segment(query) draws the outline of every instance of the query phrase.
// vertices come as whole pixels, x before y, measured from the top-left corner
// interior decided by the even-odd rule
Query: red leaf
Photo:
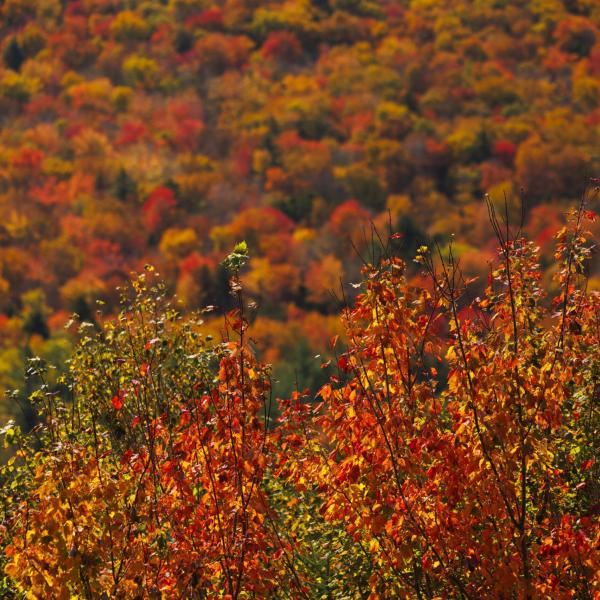
[[[349,363],[347,357],[343,356],[338,360],[338,367],[343,371],[347,372],[349,369]]]
[[[124,402],[123,401],[123,397],[121,393],[117,395],[113,396],[112,400],[111,401],[113,408],[118,411],[119,410],[123,407]]]
[[[588,470],[592,467],[594,463],[594,461],[593,457],[582,462],[581,466],[582,470]]]
[[[150,350],[152,346],[158,342],[159,340],[159,338],[154,338],[150,340],[144,345],[144,349],[146,350]]]
[[[124,464],[128,463],[133,455],[133,451],[131,449],[127,449],[121,458],[121,463]]]

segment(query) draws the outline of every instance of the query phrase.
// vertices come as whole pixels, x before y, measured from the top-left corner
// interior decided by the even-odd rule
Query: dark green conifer
[[[3,59],[6,66],[14,71],[19,71],[22,65],[25,60],[25,56],[15,36],[13,36],[3,52]]]

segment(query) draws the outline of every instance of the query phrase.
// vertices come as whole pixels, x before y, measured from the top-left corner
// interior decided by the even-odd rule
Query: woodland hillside
[[[218,266],[237,241],[246,240],[254,260],[243,276],[246,294],[261,306],[252,331],[263,360],[275,364],[280,393],[290,394],[296,376],[301,387],[323,384],[322,372],[310,357],[321,352],[331,336],[339,333],[340,279],[352,298],[363,255],[371,243],[371,220],[383,231],[401,232],[395,248],[409,262],[426,237],[445,245],[454,233],[460,241],[455,247],[469,276],[486,271],[495,251],[482,197],[524,199],[527,233],[541,248],[544,267],[552,260],[551,239],[588,180],[599,173],[600,8],[595,0],[401,1],[334,0],[277,2],[180,0],[112,1],[4,0],[0,12],[0,389],[22,387],[27,358],[39,354],[59,364],[68,356],[72,342],[62,327],[74,311],[87,321],[99,321],[97,300],[105,316],[116,312],[118,288],[150,262],[188,310],[214,304],[218,315],[230,308],[226,273]],[[2,413],[13,414],[13,406],[3,402]]]

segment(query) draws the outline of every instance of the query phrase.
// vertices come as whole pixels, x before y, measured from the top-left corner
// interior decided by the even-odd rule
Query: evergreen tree
[[[14,71],[19,71],[22,65],[25,60],[25,56],[15,36],[13,36],[4,51],[3,58],[5,65],[10,69]]]

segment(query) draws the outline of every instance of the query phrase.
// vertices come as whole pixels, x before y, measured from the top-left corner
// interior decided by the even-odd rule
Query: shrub
[[[561,293],[550,302],[542,289],[538,248],[501,225],[490,202],[489,209],[499,242],[499,255],[482,296],[468,303],[466,283],[451,248],[447,259],[422,247],[416,257],[430,278],[425,287],[407,285],[404,262],[393,256],[365,267],[361,294],[343,316],[349,347],[337,360],[338,374],[320,390],[321,405],[310,411],[292,402],[282,416],[287,432],[287,459],[282,461],[281,472],[303,497],[317,494],[318,512],[328,524],[349,534],[349,556],[364,557],[362,584],[372,598],[390,597],[447,598],[590,598],[599,593],[599,552],[597,452],[592,445],[600,424],[595,409],[600,373],[599,294],[585,292],[585,263],[591,254],[584,235],[587,219],[596,217],[582,209],[571,214],[570,225],[557,232],[556,283]],[[347,575],[341,587],[351,585]]]
[[[81,340],[57,389],[45,383],[30,396],[45,422],[27,439],[11,423],[3,429],[6,444],[16,447],[14,455],[0,471],[4,494],[0,506],[6,595],[27,591],[37,597],[184,597],[479,598],[593,598],[600,594],[599,468],[596,443],[600,425],[596,408],[600,383],[600,293],[586,291],[586,271],[591,252],[585,228],[596,216],[585,208],[586,196],[556,236],[554,299],[543,289],[538,247],[498,218],[493,202],[486,204],[500,248],[483,292],[472,301],[453,244],[444,252],[421,246],[416,254],[423,276],[408,283],[405,262],[389,253],[399,232],[370,256],[355,304],[342,313],[347,347],[335,360],[336,374],[319,390],[317,404],[298,390],[280,404],[279,428],[272,428],[270,368],[258,363],[250,349],[240,273],[247,259],[247,245],[240,242],[224,263],[236,309],[227,314],[223,342],[212,344],[204,333],[199,314],[183,317],[165,300],[165,290],[150,269],[134,281],[119,317],[92,334],[90,323],[80,326]],[[34,359],[29,370],[46,382],[44,365]]]
[[[224,589],[230,597],[240,597],[241,592],[264,598],[272,592],[279,577],[282,544],[269,533],[270,508],[261,483],[274,453],[274,435],[266,429],[270,390],[269,369],[257,364],[245,343],[246,323],[240,311],[229,314],[232,340],[211,346],[201,332],[198,314],[184,319],[164,298],[165,289],[150,270],[132,282],[132,297],[125,300],[117,321],[107,323],[98,334],[92,334],[85,323],[80,327],[81,340],[61,384],[68,393],[65,401],[41,388],[31,396],[45,419],[45,426],[33,432],[42,448],[35,450],[11,423],[3,431],[6,441],[17,446],[16,455],[0,473],[1,483],[10,482],[2,503],[2,540],[7,561],[4,569],[17,590],[39,597],[113,597],[202,595],[218,596]],[[30,370],[44,379],[44,368],[36,362]],[[236,253],[231,260],[237,270],[243,257]]]

